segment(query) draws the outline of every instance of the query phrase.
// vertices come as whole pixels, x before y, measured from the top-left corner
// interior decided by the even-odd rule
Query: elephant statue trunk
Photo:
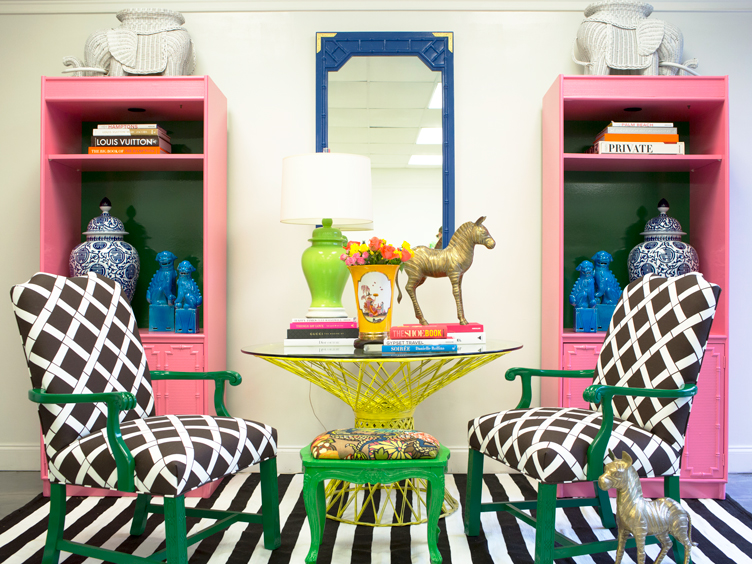
[[[194,72],[196,56],[189,33],[182,26],[185,20],[182,14],[171,10],[154,8],[122,10],[116,14],[121,23],[118,28],[94,31],[86,41],[83,62],[75,57],[63,57],[63,63],[67,68],[62,72],[76,76],[94,76],[103,75],[116,76],[139,75],[190,75]]]
[[[654,75],[699,74],[695,71],[697,60],[681,62],[683,47],[683,36],[678,27],[658,19],[648,19],[654,8],[649,3],[626,0],[605,0],[589,4],[584,13],[586,18],[580,25],[575,42],[577,50],[584,60],[580,60],[572,53],[573,61],[584,66],[586,75],[631,74]]]

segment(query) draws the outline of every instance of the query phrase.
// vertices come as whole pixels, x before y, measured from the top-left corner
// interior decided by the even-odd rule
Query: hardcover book
[[[625,142],[620,142],[598,141],[586,152],[598,154],[658,154],[669,155],[684,154],[684,142],[672,143]]]
[[[158,136],[135,136],[126,135],[122,136],[91,136],[91,147],[150,147],[154,146],[159,147],[167,152],[171,152],[171,144]]]
[[[447,326],[435,324],[423,325],[417,324],[413,325],[391,326],[389,333],[389,339],[439,339],[446,338],[447,330]]]
[[[655,127],[633,126],[608,126],[599,132],[598,136],[608,133],[629,134],[677,134],[678,132],[677,127]]]
[[[447,337],[452,338],[456,341],[458,345],[469,344],[481,344],[486,342],[486,332],[482,331],[478,332],[476,331],[474,332],[452,333],[448,333]]]
[[[348,347],[352,347],[356,339],[354,338],[323,338],[315,339],[300,338],[288,339],[290,338],[283,340],[283,346],[288,347],[297,347],[295,346],[309,347],[313,346],[318,347],[323,346]]]
[[[678,134],[664,134],[642,133],[605,133],[599,135],[596,139],[596,141],[612,141],[635,142],[654,142],[675,143],[679,141],[679,137]]]
[[[365,352],[399,353],[443,352],[457,352],[457,344],[421,345],[408,345],[366,344],[364,347]]]
[[[290,323],[290,329],[332,329],[355,328],[359,327],[357,321],[344,321],[340,322],[294,322]]]
[[[350,317],[328,318],[311,318],[305,317],[303,318],[292,318],[290,323],[334,323],[349,322],[353,322],[357,323],[357,317]]]
[[[98,124],[96,129],[155,129],[153,128],[165,130],[155,123],[148,124]]]
[[[442,327],[446,328],[447,334],[454,333],[476,332],[480,332],[484,331],[484,327],[481,323],[474,322],[463,325],[457,322],[452,323],[430,324],[426,325],[416,324],[406,324],[399,327],[416,328],[427,328]],[[390,334],[390,338],[393,338]]]
[[[157,146],[158,147],[88,147],[88,154],[168,154],[168,152]]]
[[[383,341],[384,345],[436,345],[452,344],[454,345],[458,344],[457,340],[451,338],[439,339],[441,338],[431,339],[394,339],[388,338]]]
[[[609,124],[614,127],[673,127],[674,124],[671,122],[615,122],[613,121]]]
[[[315,329],[287,329],[287,339],[311,339],[334,338],[357,338],[359,335],[359,331],[357,327],[353,328],[337,328]]]
[[[99,137],[105,136],[109,137],[116,136],[158,136],[169,142],[171,139],[164,130],[155,128],[149,128],[137,129],[133,128],[129,129],[116,129],[96,129],[92,131],[92,135]]]

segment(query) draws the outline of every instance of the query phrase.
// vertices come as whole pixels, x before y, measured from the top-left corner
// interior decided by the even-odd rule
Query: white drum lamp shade
[[[373,213],[370,158],[364,156],[335,153],[314,153],[286,157],[283,161],[282,188],[280,221],[284,223],[314,225],[322,226],[314,229],[310,247],[304,251],[301,262],[312,298],[306,317],[347,317],[341,299],[349,274],[344,262],[340,259],[345,241],[341,231],[332,224],[352,226],[363,225],[365,229],[372,221]]]

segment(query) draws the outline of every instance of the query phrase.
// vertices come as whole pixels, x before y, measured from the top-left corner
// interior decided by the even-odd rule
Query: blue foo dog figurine
[[[177,295],[175,302],[175,332],[180,333],[196,333],[196,318],[197,308],[202,302],[202,297],[198,286],[190,275],[196,270],[189,261],[185,260],[178,265]]]
[[[177,274],[174,267],[174,262],[177,257],[169,251],[163,251],[157,254],[156,260],[159,265],[159,270],[154,274],[147,290],[146,297],[147,301],[150,305],[149,310],[149,330],[157,332],[175,332],[175,316],[176,284]]]
[[[584,260],[575,268],[581,274],[573,287],[569,297],[569,303],[575,307],[575,331],[580,332],[596,332],[596,314],[594,306],[598,303],[595,294],[594,264],[590,261]]]
[[[600,251],[591,258],[594,265],[595,296],[598,303],[595,304],[597,323],[597,331],[606,331],[608,327],[616,305],[621,296],[622,290],[617,279],[611,271],[609,265],[613,260],[612,256],[606,251]]]

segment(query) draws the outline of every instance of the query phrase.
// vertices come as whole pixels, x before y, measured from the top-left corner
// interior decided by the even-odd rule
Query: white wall
[[[527,2],[525,11],[499,10],[522,3],[448,1],[440,5],[445,11],[420,10],[431,3],[413,0],[405,5],[414,11],[378,11],[346,10],[364,5],[357,2],[219,2],[215,7],[301,9],[309,11],[191,12],[208,2],[165,2],[161,4],[183,11],[198,52],[197,74],[209,74],[229,100],[228,259],[228,367],[243,373],[243,385],[228,395],[232,414],[267,422],[280,431],[280,471],[298,470],[298,450],[323,428],[343,427],[353,422],[350,410],[330,395],[287,372],[240,352],[244,345],[281,340],[290,318],[303,315],[310,299],[298,264],[311,230],[278,223],[281,162],[284,156],[315,150],[315,32],[320,31],[454,31],[455,37],[456,181],[456,224],[487,215],[486,225],[499,243],[494,250],[478,249],[473,267],[464,280],[465,306],[470,318],[483,322],[491,336],[522,341],[524,348],[464,377],[425,401],[416,412],[416,427],[436,435],[454,451],[452,471],[464,471],[466,422],[474,416],[515,405],[519,388],[503,380],[503,371],[513,365],[539,366],[540,349],[540,129],[542,97],[557,75],[582,73],[569,57],[572,42],[586,4],[559,3],[568,10],[544,11],[558,3]],[[5,211],[0,227],[4,263],[0,273],[0,289],[30,278],[39,265],[38,218],[40,75],[60,76],[62,56],[82,54],[84,41],[93,29],[116,26],[117,2],[94,2],[102,13],[85,13],[91,4],[59,1],[35,3],[38,14],[23,14],[24,2],[0,2],[0,52],[4,54],[0,96],[5,134],[0,136],[0,185]],[[655,15],[678,25],[684,32],[686,58],[698,57],[702,74],[731,76],[731,288],[723,288],[731,295],[730,416],[730,470],[752,472],[752,440],[745,430],[752,385],[745,369],[745,343],[750,340],[750,302],[744,290],[752,268],[745,249],[752,236],[752,197],[748,193],[752,162],[747,156],[746,138],[752,126],[749,54],[752,50],[752,10],[748,3],[733,3],[737,11],[707,11],[708,3],[690,5],[698,11],[682,11],[683,3],[666,3],[673,11]],[[3,392],[0,396],[0,469],[38,469],[38,429],[34,407],[26,398],[29,382],[8,298],[0,300],[0,349],[3,353]],[[454,306],[447,280],[430,280],[421,289],[420,298],[429,320],[453,319]],[[412,308],[404,301],[397,307],[395,323],[412,322]],[[354,312],[353,297],[347,291],[344,305]],[[459,11],[476,4],[493,11]]]

